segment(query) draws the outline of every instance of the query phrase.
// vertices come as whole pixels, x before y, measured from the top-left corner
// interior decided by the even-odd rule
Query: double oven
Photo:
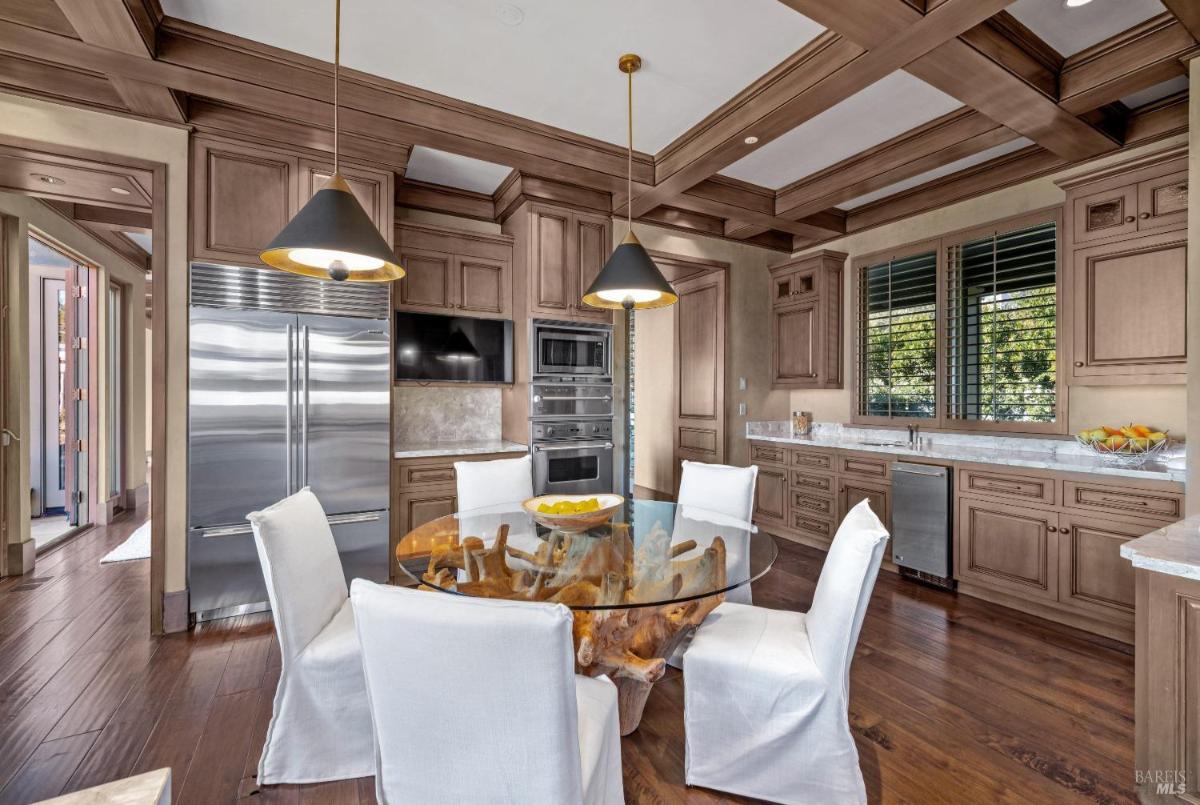
[[[535,319],[532,324],[531,351],[530,422],[535,494],[613,492],[614,445],[613,441],[614,389],[612,377],[612,329],[610,325],[559,322]]]

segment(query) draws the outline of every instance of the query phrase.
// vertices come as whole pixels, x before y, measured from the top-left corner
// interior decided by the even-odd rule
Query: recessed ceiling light
[[[508,26],[513,27],[519,26],[524,20],[524,11],[518,6],[508,3],[501,3],[496,10],[496,16],[502,23]]]
[[[744,143],[748,145],[753,145],[759,143],[759,137],[751,135],[744,138]]]
[[[1064,7],[1069,8],[1073,8],[1080,7],[1086,5],[1093,0],[1064,0]]]
[[[58,177],[39,173],[30,173],[31,177],[35,178],[43,183],[55,185],[65,184],[65,180]]]
[[[126,196],[130,195],[130,190],[120,187],[114,186],[110,187],[110,191],[114,193],[119,195]]]

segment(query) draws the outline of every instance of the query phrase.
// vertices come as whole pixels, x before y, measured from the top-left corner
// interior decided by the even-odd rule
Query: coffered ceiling
[[[616,56],[633,49],[646,59],[635,85],[634,215],[644,220],[788,252],[1186,130],[1185,62],[1200,51],[1200,15],[1193,0],[1100,0],[1070,10],[1059,0],[664,0],[443,0],[343,0],[342,153],[347,159],[385,167],[397,174],[397,203],[493,220],[523,197],[557,198],[622,215],[626,206],[624,78],[615,69]],[[0,5],[0,88],[316,152],[332,150],[330,69],[332,0],[8,0]]]
[[[626,79],[615,67],[619,55],[634,51],[644,57],[643,69],[635,78],[636,146],[643,151],[656,152],[822,31],[821,27],[774,0],[540,0],[438,0],[344,0],[343,5],[342,59],[345,66],[619,145],[626,144]],[[200,25],[323,60],[333,59],[333,0],[161,0],[165,13]]]

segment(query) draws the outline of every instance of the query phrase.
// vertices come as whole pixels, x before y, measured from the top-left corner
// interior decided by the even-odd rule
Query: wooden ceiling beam
[[[1182,61],[1196,53],[1198,47],[1195,40],[1182,23],[1169,13],[1164,13],[1068,58],[1064,64],[1060,77],[1059,104],[1073,114],[1082,114],[1116,101],[1125,96],[1186,73]]]
[[[886,31],[892,35],[884,41],[854,44],[827,31],[662,151],[655,159],[655,188],[634,198],[633,209],[636,216],[666,202],[771,141],[922,56],[1003,9],[1013,0],[948,0],[926,15],[906,6],[915,17]],[[747,136],[757,137],[756,145],[746,144]]]
[[[1010,55],[1023,49],[988,52],[967,41],[973,34],[955,37],[931,49],[904,67],[906,71],[1066,159],[1077,160],[1092,157],[1117,149],[1120,145],[1114,138],[1059,106],[1056,98],[1028,81],[1009,61]],[[879,48],[892,31],[902,31],[934,17],[937,11],[924,16],[900,0],[839,0],[835,4],[823,0],[780,0],[790,7],[867,48]]]
[[[1193,0],[1161,0],[1169,10],[1189,32],[1195,41],[1200,42],[1200,5]]]
[[[57,5],[80,38],[88,44],[117,51],[141,59],[152,61],[155,55],[155,29],[154,22],[141,4],[128,5],[122,0],[56,0]],[[186,123],[186,115],[181,101],[170,88],[144,81],[135,76],[119,75],[109,77],[113,87],[124,102],[128,110],[136,114],[177,123]]]

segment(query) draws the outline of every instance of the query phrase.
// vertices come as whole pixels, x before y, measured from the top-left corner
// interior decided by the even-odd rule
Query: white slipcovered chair
[[[325,512],[315,495],[307,487],[266,509],[248,514],[266,583],[281,651],[282,668],[258,773],[259,784],[308,783],[371,776],[375,766],[370,716],[357,634],[339,555]]]
[[[808,614],[723,603],[705,619],[684,659],[685,701],[685,776],[687,784],[783,803],[866,803],[866,792],[848,719],[849,667],[889,534],[864,500],[850,510],[837,531],[820,576]]]
[[[532,466],[532,456],[525,455],[518,458],[473,462],[469,461],[455,462],[458,510],[463,512],[506,511],[519,509],[522,502],[533,497]]]
[[[350,590],[363,656],[376,745],[376,794],[380,804],[410,802],[472,805],[488,803],[619,805],[623,800],[617,692],[610,679],[585,677],[574,674],[571,610],[563,605],[482,599],[384,586],[355,578]]]
[[[756,482],[758,466],[740,467],[683,460],[680,485],[677,501],[680,515],[693,519],[717,519],[723,524],[731,524],[717,518],[706,517],[706,514],[722,515],[736,523],[749,525],[753,515]],[[748,553],[738,550],[736,546],[729,545],[730,551],[726,565],[734,573],[748,573]],[[746,584],[726,592],[725,601],[747,604],[752,603],[750,585]],[[677,665],[677,657],[672,657],[672,664]]]

